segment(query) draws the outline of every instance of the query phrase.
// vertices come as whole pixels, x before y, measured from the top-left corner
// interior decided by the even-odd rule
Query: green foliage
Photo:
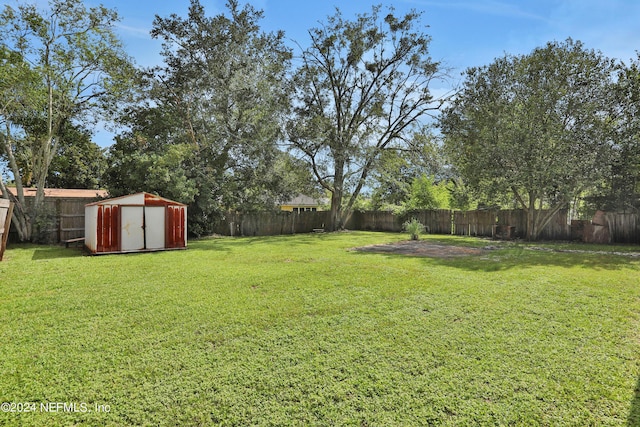
[[[58,229],[58,222],[57,224],[58,216],[54,207],[50,205],[45,205],[45,207],[37,212],[37,216],[33,219],[33,228],[32,241],[36,243],[49,244],[56,243],[52,241],[55,235],[51,232]]]
[[[477,208],[477,203],[472,192],[460,177],[449,181],[446,186],[449,192],[449,206],[451,209],[465,211],[471,210]]]
[[[123,99],[129,95],[132,72],[131,63],[113,29],[119,17],[116,12],[102,6],[86,8],[81,0],[51,0],[48,10],[40,11],[33,5],[20,5],[15,9],[7,4],[0,14],[0,57],[3,105],[0,115],[5,131],[0,139],[1,150],[6,157],[19,193],[22,186],[23,172],[27,173],[26,180],[34,183],[37,189],[31,212],[19,211],[16,223],[21,240],[32,238],[33,224],[43,206],[44,190],[52,161],[58,154],[65,127],[107,118],[117,110]],[[23,194],[18,194],[19,202],[24,205]],[[13,72],[17,73],[6,80]]]
[[[372,195],[372,208],[376,210],[382,209],[386,206],[400,206],[408,200],[410,195],[412,182],[421,175],[437,176],[442,179],[446,177],[445,160],[442,151],[428,128],[425,128],[415,134],[406,148],[399,150],[391,149],[383,151],[380,155],[375,169],[372,174],[372,185],[374,189]]]
[[[413,170],[411,161],[405,158],[395,150],[387,150],[381,153],[378,165],[372,176],[374,183],[374,190],[371,197],[373,209],[380,209],[385,205],[399,205],[406,200],[410,191],[410,184],[412,179],[416,176],[418,172]]]
[[[277,201],[289,196],[294,180],[287,174],[298,167],[284,158],[276,144],[281,138],[282,119],[289,106],[287,75],[291,54],[283,41],[283,34],[268,34],[260,31],[259,22],[263,15],[248,4],[241,8],[236,0],[228,2],[228,13],[209,17],[198,0],[192,0],[186,18],[173,15],[166,18],[156,17],[151,34],[163,42],[164,66],[147,72],[142,81],[145,85],[143,93],[144,101],[133,106],[121,119],[132,131],[120,136],[122,140],[110,155],[114,159],[121,159],[110,168],[108,185],[119,191],[133,187],[180,195],[176,199],[189,202],[189,231],[198,235],[211,233],[217,220],[229,209],[248,211],[271,209]],[[132,177],[123,176],[132,170],[141,171]],[[143,177],[149,172],[149,181]],[[296,188],[296,194],[304,188]]]
[[[119,196],[144,191],[157,194],[186,204],[193,203],[197,191],[196,184],[188,175],[187,165],[192,149],[189,145],[171,145],[161,152],[145,151],[132,148],[135,142],[127,139],[117,138],[116,142],[109,150],[108,158],[109,166],[105,174],[105,182],[111,196]]]
[[[280,188],[281,196],[278,202],[282,202],[290,198],[299,194],[303,194],[315,198],[323,198],[323,193],[319,188],[313,177],[311,172],[304,161],[295,158],[288,153],[284,152],[279,152],[273,165],[273,174],[278,183],[273,185],[274,188]]]
[[[362,14],[352,21],[345,20],[339,10],[322,25],[309,31],[311,43],[301,54],[302,63],[295,74],[293,84],[295,89],[294,114],[287,127],[288,139],[295,154],[305,159],[319,184],[331,193],[331,220],[327,227],[334,230],[343,227],[347,215],[370,178],[383,151],[406,146],[406,141],[418,127],[421,119],[430,111],[439,107],[429,91],[429,85],[438,75],[440,66],[429,57],[428,47],[431,37],[421,32],[420,13],[413,11],[403,16],[395,16],[392,7],[387,14],[381,12],[381,6],[375,6],[369,14]]]
[[[527,55],[516,56],[506,55],[487,66],[469,69],[463,89],[442,116],[441,127],[449,157],[467,183],[480,192],[491,194],[512,194],[522,209],[526,209],[529,215],[529,238],[534,239],[556,211],[567,206],[576,195],[603,182],[611,152],[608,145],[614,134],[610,114],[615,105],[612,88],[615,68],[614,63],[599,52],[588,50],[579,42],[568,40],[562,43],[551,42]],[[548,215],[540,214],[542,208],[549,208]]]
[[[613,143],[613,148],[607,169],[605,182],[586,197],[588,207],[592,210],[602,209],[611,211],[640,209],[640,52],[638,58],[627,65],[620,65],[613,90],[619,106],[614,117],[616,133]]]
[[[3,338],[0,383],[4,402],[83,402],[110,405],[110,412],[0,413],[0,425],[95,426],[151,425],[156,426],[252,425],[489,426],[589,426],[637,425],[639,397],[636,391],[640,362],[638,339],[638,258],[610,255],[528,250],[528,245],[508,244],[481,257],[442,259],[358,253],[349,248],[404,240],[400,233],[329,233],[262,238],[212,239],[189,242],[188,250],[149,254],[86,257],[78,251],[56,247],[10,245],[0,266],[0,334]],[[439,245],[486,246],[486,240],[443,236],[435,240]],[[590,249],[584,245],[562,245],[564,249]],[[633,249],[625,246],[601,248],[610,251]]]
[[[52,160],[47,177],[47,187],[60,188],[78,188],[95,189],[102,188],[102,180],[107,166],[107,162],[104,150],[92,141],[89,131],[78,128],[64,125],[57,154]]]
[[[424,175],[415,178],[412,182],[408,200],[405,204],[405,209],[409,211],[414,210],[448,209],[449,205],[450,192],[445,181],[435,183],[435,178]]]
[[[373,203],[372,199],[365,194],[361,194],[355,201],[353,204],[352,209],[353,211],[357,211],[362,212],[373,210]]]
[[[412,219],[403,223],[403,230],[409,234],[412,240],[418,240],[420,235],[424,233],[426,230],[425,226],[421,223],[415,218]]]

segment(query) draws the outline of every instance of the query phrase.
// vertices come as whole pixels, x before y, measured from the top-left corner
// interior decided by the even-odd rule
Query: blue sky
[[[553,40],[561,41],[569,37],[581,41],[589,48],[600,50],[607,56],[629,62],[640,48],[640,1],[636,0],[398,0],[394,1],[348,0],[252,0],[251,5],[264,11],[263,29],[267,31],[283,30],[293,46],[294,41],[306,47],[308,38],[307,32],[334,13],[337,5],[347,19],[359,13],[369,12],[373,4],[392,5],[398,14],[414,9],[423,12],[422,22],[430,27],[425,30],[432,38],[431,57],[452,68],[450,82],[432,86],[434,94],[444,93],[461,80],[460,73],[468,67],[486,65],[505,53],[516,54],[528,53],[535,48]],[[104,6],[118,10],[122,19],[118,26],[118,31],[129,53],[141,67],[160,64],[160,43],[151,39],[149,33],[155,15],[166,16],[174,13],[186,17],[189,0],[102,0]],[[209,16],[225,12],[225,0],[200,0]],[[111,145],[111,135],[100,131],[94,140],[103,146]],[[87,5],[96,5],[99,1],[85,0]],[[39,5],[46,5],[46,0],[35,0]],[[5,4],[15,4],[16,0],[6,0]]]

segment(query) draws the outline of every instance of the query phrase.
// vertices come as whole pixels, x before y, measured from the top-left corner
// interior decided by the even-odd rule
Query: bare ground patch
[[[486,255],[491,251],[497,249],[501,249],[501,246],[470,247],[439,244],[423,240],[414,241],[410,240],[393,243],[381,244],[352,248],[353,251],[374,253],[429,257],[438,258],[450,258],[468,256],[479,256]],[[579,250],[551,248],[529,246],[524,248],[525,250],[538,251],[561,253],[572,253],[598,255],[611,255],[635,258],[640,258],[640,252],[627,252],[613,251],[591,250]]]
[[[457,246],[436,244],[426,241],[416,240],[411,240],[393,243],[373,245],[353,248],[354,251],[376,253],[416,256],[440,258],[447,258],[467,256],[476,256],[483,255],[489,252],[491,248],[480,248]]]

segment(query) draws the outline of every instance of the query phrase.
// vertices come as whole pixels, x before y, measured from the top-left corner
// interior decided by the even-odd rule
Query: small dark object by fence
[[[493,238],[503,240],[511,240],[515,238],[515,226],[505,225],[493,225]]]
[[[81,238],[77,238],[65,240],[62,242],[64,243],[66,248],[69,248],[71,244],[72,245],[79,246],[83,246],[86,238],[82,237]]]

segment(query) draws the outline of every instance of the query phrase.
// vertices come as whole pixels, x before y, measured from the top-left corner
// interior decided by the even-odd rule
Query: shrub
[[[412,240],[418,240],[420,235],[425,232],[425,226],[413,217],[410,221],[406,221],[403,225],[403,229],[410,234]]]

